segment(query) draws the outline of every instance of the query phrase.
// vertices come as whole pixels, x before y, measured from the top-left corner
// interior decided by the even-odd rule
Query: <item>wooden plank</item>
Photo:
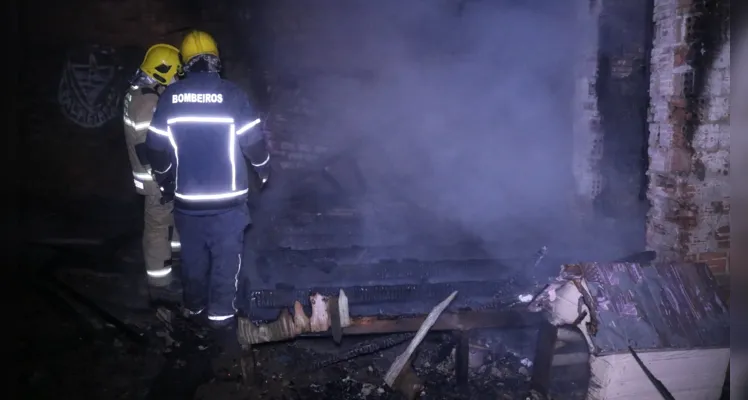
[[[455,291],[447,298],[435,307],[427,317],[404,353],[397,357],[386,374],[384,379],[388,386],[393,387],[394,383],[399,376],[405,366],[409,364],[412,355],[425,337],[428,332],[442,313],[454,299],[458,292]]]
[[[595,301],[599,322],[599,332],[591,338],[597,354],[626,352],[629,345],[633,345],[636,351],[668,349],[673,350],[729,346],[729,335],[730,329],[728,309],[718,294],[717,282],[705,264],[669,263],[650,265],[627,263],[585,263],[565,266],[565,272],[581,276]]]
[[[729,363],[730,348],[714,348],[677,351],[658,351],[638,353],[642,360],[656,377],[666,386],[676,399],[681,400],[719,399]],[[588,400],[630,400],[657,399],[661,397],[655,388],[630,354],[610,354],[592,358],[591,364],[593,377],[588,396]]]

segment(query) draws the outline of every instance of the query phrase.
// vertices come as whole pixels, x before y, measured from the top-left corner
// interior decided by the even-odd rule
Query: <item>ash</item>
[[[314,367],[318,362],[371,342],[385,341],[386,337],[374,338],[344,338],[344,344],[338,348],[330,339],[304,339],[289,343],[265,345],[252,350],[256,367],[248,374],[249,384],[243,387],[235,376],[241,371],[240,360],[228,359],[219,366],[215,379],[199,388],[196,398],[201,399],[217,398],[219,392],[223,398],[294,399],[401,399],[401,395],[396,393],[383,382],[383,377],[394,360],[407,346],[408,341],[383,351],[361,356],[321,368]],[[455,377],[454,344],[449,335],[433,334],[421,344],[413,363],[414,371],[425,384],[420,399],[515,399],[528,398],[529,389],[530,362],[511,353],[485,355],[485,360],[479,367],[471,368],[469,388],[462,389],[458,387]]]
[[[134,343],[111,327],[105,326],[99,329],[85,329],[86,324],[71,318],[71,314],[49,306],[48,302],[29,292],[30,296],[19,304],[28,318],[19,327],[19,341],[14,346],[19,386],[16,392],[27,394],[29,398],[172,399],[388,399],[403,398],[384,384],[383,377],[394,360],[405,348],[410,340],[396,335],[369,337],[345,337],[339,347],[330,338],[308,339],[258,346],[250,350],[251,357],[217,352],[194,338],[196,333],[179,329],[169,333],[156,318],[128,322],[145,328],[156,345],[145,346]],[[505,343],[493,347],[485,355],[482,364],[470,370],[469,389],[459,389],[455,377],[454,339],[451,334],[431,333],[421,345],[413,360],[414,371],[424,384],[422,399],[513,399],[540,398],[529,394],[529,378],[532,368],[527,359],[533,351],[516,346],[507,349],[508,335],[497,336],[495,341]],[[342,354],[352,358],[334,363]],[[389,343],[389,347],[372,344]],[[359,348],[369,349],[362,353]]]

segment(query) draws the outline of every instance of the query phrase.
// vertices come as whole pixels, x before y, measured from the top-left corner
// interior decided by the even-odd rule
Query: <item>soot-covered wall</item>
[[[656,0],[654,9],[655,35],[652,58],[649,155],[650,159],[648,197],[652,206],[648,214],[647,231],[647,246],[657,251],[664,258],[685,258],[708,263],[716,274],[726,274],[729,270],[730,229],[729,223],[730,199],[729,173],[730,61],[730,10],[728,0]]]
[[[575,110],[573,167],[577,187],[575,213],[580,219],[589,220],[589,226],[607,225],[613,233],[600,237],[602,242],[617,242],[628,251],[638,251],[644,247],[645,218],[647,203],[645,198],[647,159],[646,155],[648,131],[647,116],[649,81],[648,55],[651,44],[651,0],[618,0],[596,1],[577,1],[580,24],[585,30],[578,36],[577,47],[579,51],[576,77],[577,85],[573,106]]]

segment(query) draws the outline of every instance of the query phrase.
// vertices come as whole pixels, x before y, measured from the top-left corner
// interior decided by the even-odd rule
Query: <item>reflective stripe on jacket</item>
[[[148,87],[137,87],[131,86],[125,96],[123,113],[124,131],[133,178],[133,183],[138,193],[144,195],[160,195],[159,189],[152,176],[145,149],[145,143],[149,125],[159,98],[158,92],[154,88]]]
[[[175,197],[175,209],[194,214],[206,214],[231,208],[246,202],[249,187],[248,170],[242,156],[249,158],[252,165],[256,167],[267,164],[269,157],[259,125],[260,121],[247,96],[239,87],[214,73],[193,73],[168,87],[161,96],[149,128],[147,143],[152,168],[157,180],[163,186],[173,188]]]

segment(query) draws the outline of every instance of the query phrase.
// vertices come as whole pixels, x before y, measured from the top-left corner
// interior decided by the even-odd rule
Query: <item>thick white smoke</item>
[[[296,75],[301,95],[316,113],[297,135],[328,144],[333,152],[344,151],[356,155],[368,180],[371,199],[408,199],[487,241],[509,243],[531,236],[528,248],[538,248],[554,237],[569,236],[561,226],[569,217],[567,201],[574,189],[571,169],[574,68],[579,27],[576,8],[560,1],[521,1],[477,0],[460,2],[443,0],[373,1],[319,1],[285,18],[295,19],[300,31],[310,33],[302,38],[278,35],[273,44],[275,62],[269,66],[279,74]],[[389,215],[389,228],[401,233],[427,231],[430,227],[408,225],[406,215]],[[385,224],[383,214],[375,214],[367,226],[370,242],[386,242],[377,226]]]

